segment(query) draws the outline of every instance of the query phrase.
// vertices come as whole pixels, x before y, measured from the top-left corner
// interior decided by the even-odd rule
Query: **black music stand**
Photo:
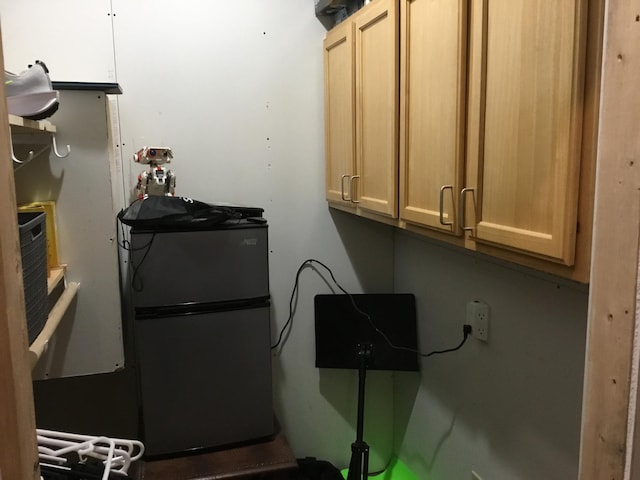
[[[316,368],[358,369],[358,397],[356,439],[351,446],[352,453],[347,480],[366,480],[368,475],[369,446],[363,439],[366,370],[386,370],[419,371],[417,348],[417,329],[415,307],[415,297],[411,294],[357,294],[353,295],[315,295]],[[403,349],[392,348],[389,342],[395,346]]]

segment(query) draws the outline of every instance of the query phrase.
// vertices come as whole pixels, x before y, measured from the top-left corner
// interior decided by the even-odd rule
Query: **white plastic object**
[[[67,455],[74,452],[78,455],[80,463],[86,462],[89,457],[101,460],[104,466],[103,480],[107,480],[111,472],[126,474],[132,462],[140,459],[144,452],[144,445],[140,441],[78,434],[41,429],[37,429],[38,450],[40,462],[52,465],[65,466],[68,462]]]

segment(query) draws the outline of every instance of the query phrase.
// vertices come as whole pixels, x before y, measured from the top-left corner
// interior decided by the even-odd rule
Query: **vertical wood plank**
[[[640,1],[609,0],[605,14],[605,36],[597,171],[591,282],[580,463],[580,480],[620,480],[624,478],[628,457],[627,450],[628,418],[636,300],[640,215],[640,136],[638,132],[640,121],[640,97],[637,92],[640,77]]]
[[[18,231],[13,168],[10,153],[10,136],[4,86],[4,82],[0,87],[0,177],[2,184],[0,188],[0,267],[0,449],[0,475],[6,480],[26,480],[39,478],[39,468],[35,432],[35,422],[31,376],[27,353],[27,338],[22,273]],[[2,49],[0,41],[0,64],[3,65]]]

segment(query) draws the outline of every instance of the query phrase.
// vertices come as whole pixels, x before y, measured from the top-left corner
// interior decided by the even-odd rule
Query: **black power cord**
[[[456,347],[443,350],[437,350],[427,353],[423,353],[416,349],[393,344],[386,334],[377,327],[369,314],[361,310],[357,305],[353,296],[342,287],[337,281],[331,269],[321,262],[315,259],[307,259],[301,264],[296,273],[294,285],[291,295],[289,305],[289,316],[285,324],[280,331],[277,342],[271,346],[272,350],[276,348],[281,344],[284,334],[289,327],[293,319],[293,305],[296,292],[298,289],[300,274],[305,267],[315,264],[319,265],[325,269],[329,274],[334,283],[344,294],[348,296],[354,308],[358,313],[366,318],[373,329],[382,336],[385,341],[392,349],[403,350],[415,353],[422,357],[427,357],[438,354],[442,354],[459,350],[464,345],[472,330],[472,326],[467,324],[463,325],[463,338],[460,344]]]
[[[139,292],[143,290],[142,280],[139,279],[139,270],[146,258],[150,250],[156,235],[156,232],[150,232],[151,236],[150,240],[143,245],[135,248],[131,246],[131,242],[126,237],[124,224],[121,221],[118,217],[115,222],[120,225],[121,233],[119,234],[116,226],[117,243],[120,248],[121,249],[129,252],[129,256],[128,260],[130,263],[132,270],[131,285],[134,291]],[[142,250],[146,250],[138,264],[134,264],[131,256],[131,252],[141,251]],[[118,250],[119,264],[121,264],[120,250]]]

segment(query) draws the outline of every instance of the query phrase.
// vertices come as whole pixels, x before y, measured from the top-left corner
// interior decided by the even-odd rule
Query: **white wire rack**
[[[126,475],[132,462],[139,460],[144,452],[144,445],[140,441],[76,434],[49,430],[37,429],[37,434],[39,457],[41,465],[64,467],[71,466],[78,463],[85,463],[91,459],[97,460],[103,464],[104,468],[102,480],[108,480],[110,473]]]

